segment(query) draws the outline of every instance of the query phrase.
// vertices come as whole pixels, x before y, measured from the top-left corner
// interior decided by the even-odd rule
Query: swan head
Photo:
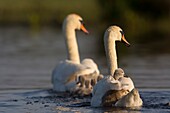
[[[123,70],[124,69],[119,68],[117,69],[116,69],[113,76],[115,80],[117,80],[122,77],[124,77],[124,73],[125,74]]]
[[[85,27],[84,26],[83,20],[82,17],[78,16],[80,15],[74,14],[69,14],[65,19],[63,23],[63,29],[70,30],[68,29],[80,30],[86,33],[87,35],[89,33]]]
[[[108,37],[115,38],[112,40],[124,42],[127,46],[130,46],[130,44],[125,38],[123,30],[119,27],[117,26],[110,26],[106,31],[104,37]]]

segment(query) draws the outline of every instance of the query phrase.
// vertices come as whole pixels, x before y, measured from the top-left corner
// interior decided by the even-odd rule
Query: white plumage
[[[54,91],[63,92],[67,91],[74,92],[78,89],[79,85],[79,84],[76,83],[79,81],[76,81],[78,76],[90,75],[93,73],[97,73],[90,79],[97,79],[99,72],[97,65],[93,60],[88,58],[83,60],[80,64],[80,61],[78,47],[76,39],[76,35],[75,30],[81,30],[86,33],[88,33],[88,32],[83,25],[82,21],[84,20],[78,15],[76,14],[69,14],[65,19],[63,23],[63,33],[64,33],[68,59],[64,61],[61,61],[54,69],[52,73],[52,79],[53,89]],[[83,92],[84,91],[80,92],[83,93]],[[88,78],[90,78],[89,76]]]
[[[125,76],[124,72],[122,69],[118,68],[117,60],[116,47],[115,41],[124,41],[128,47],[130,45],[126,40],[124,36],[123,32],[121,28],[117,26],[110,26],[106,31],[104,35],[104,44],[106,53],[107,61],[108,65],[109,75],[105,77],[101,80],[94,86],[93,95],[92,99],[91,100],[91,106],[96,107],[107,106],[107,104],[113,106],[130,107],[134,105],[137,106],[141,106],[142,101],[137,90],[134,91],[134,86],[133,82],[130,77]],[[135,99],[132,97],[136,97]],[[137,96],[134,95],[139,95]]]
[[[94,65],[90,65],[92,66],[90,67],[87,66],[83,64],[79,64],[69,60],[65,60],[63,63],[63,61],[59,63],[53,71],[52,76],[53,90],[61,92],[70,91],[72,92],[77,86],[77,84],[75,84],[79,81],[76,81],[79,75],[80,76],[94,73],[95,72],[97,71],[94,68],[98,67],[95,65],[92,63],[95,63],[90,59],[86,59],[84,60],[88,63],[86,64],[92,64]],[[92,68],[94,66],[96,67]]]

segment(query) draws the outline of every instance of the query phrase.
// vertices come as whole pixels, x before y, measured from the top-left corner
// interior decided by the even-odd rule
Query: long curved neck
[[[110,38],[114,38],[110,36],[106,36],[108,37],[104,38],[105,51],[106,53],[107,62],[109,70],[108,69],[109,73],[109,74],[113,75],[115,70],[115,68],[116,70],[118,66],[117,61],[116,46],[115,41],[112,41],[114,40]]]
[[[80,60],[79,55],[77,42],[76,37],[75,29],[72,29],[67,26],[66,26],[64,30],[65,40],[67,51],[67,53],[68,59],[77,63],[80,63]]]

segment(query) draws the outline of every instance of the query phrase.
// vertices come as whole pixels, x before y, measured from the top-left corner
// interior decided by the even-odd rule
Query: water
[[[90,108],[89,103],[90,99],[88,98],[83,99],[77,98],[72,99],[70,98],[64,98],[59,94],[55,94],[50,90],[52,86],[50,81],[51,77],[51,71],[60,60],[66,59],[66,51],[63,38],[60,30],[55,29],[43,28],[40,31],[36,32],[31,31],[27,28],[19,27],[14,27],[8,28],[0,28],[0,78],[0,112],[12,112],[16,113],[21,112],[32,112],[30,113],[39,112],[45,112],[45,113],[58,111],[65,112],[83,112],[85,111],[90,113],[93,112],[134,112],[170,112],[169,107],[167,104],[170,100],[170,59],[170,54],[156,55],[147,55],[139,56],[135,55],[136,53],[122,57],[119,61],[120,67],[122,67],[125,71],[134,81],[136,86],[140,91],[141,96],[144,102],[144,106],[141,108],[128,109],[120,108]],[[81,53],[81,58],[91,57],[96,61],[99,66],[101,73],[107,73],[107,68],[106,61],[105,57],[98,54],[97,51],[99,44],[97,44],[97,38],[95,38],[95,34],[91,33],[91,35],[87,36],[79,32],[77,38],[78,36],[79,45]]]
[[[12,113],[10,112],[17,113],[23,112],[36,113],[42,113],[61,112],[75,112],[98,113],[109,112],[113,112],[118,113],[116,112],[125,113],[130,112],[135,113],[139,113],[143,112],[150,113],[159,113],[157,112],[163,113],[170,112],[170,105],[169,107],[167,103],[170,101],[170,91],[164,91],[148,90],[150,91],[144,90],[140,90],[140,93],[144,103],[143,107],[133,108],[94,108],[90,107],[90,98],[86,97],[87,98],[70,98],[68,94],[54,93],[50,90],[25,90],[21,89],[23,90],[10,90],[1,91],[0,94],[0,112],[3,113]]]

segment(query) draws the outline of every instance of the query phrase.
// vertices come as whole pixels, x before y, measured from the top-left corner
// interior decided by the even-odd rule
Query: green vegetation
[[[122,27],[124,31],[126,36],[130,42],[134,43],[134,42],[138,43],[140,47],[135,47],[133,48],[138,50],[135,50],[137,54],[141,52],[142,51],[151,52],[159,52],[157,53],[164,52],[170,52],[170,49],[167,49],[167,46],[169,46],[168,42],[170,42],[170,1],[168,0],[106,0],[108,1],[102,0],[98,0],[102,9],[104,9],[102,13],[102,21],[105,22],[104,25],[107,26],[111,24],[116,24]]]
[[[0,0],[0,25],[27,25],[35,27],[38,26],[53,26],[58,27],[62,22],[66,15],[70,13],[77,13],[81,15],[84,19],[89,28],[93,28],[99,32],[99,36],[100,38],[99,43],[102,43],[103,39],[103,33],[107,27],[114,24],[119,25],[123,29],[128,40],[132,43],[137,43],[142,46],[139,48],[143,48],[140,50],[152,50],[160,52],[166,51],[170,52],[170,49],[166,48],[169,46],[170,38],[170,0],[87,0],[83,1],[77,0]],[[134,51],[140,52],[138,49]],[[137,49],[138,47],[133,47]]]
[[[98,19],[100,16],[100,9],[99,5],[96,4],[96,0],[88,0],[84,1],[76,0],[0,0],[0,25],[22,24],[23,25],[37,24],[42,25],[52,25],[61,24],[65,16],[70,13],[77,13],[81,15],[81,16],[85,18],[85,21],[91,22],[98,21]]]

